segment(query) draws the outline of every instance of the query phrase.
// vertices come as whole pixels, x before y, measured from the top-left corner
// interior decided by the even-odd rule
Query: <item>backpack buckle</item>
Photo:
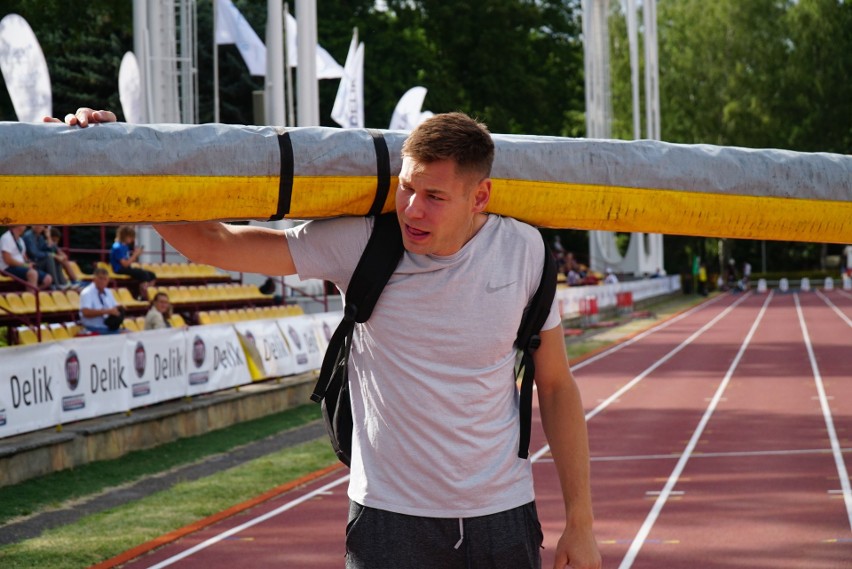
[[[530,337],[528,344],[528,351],[533,352],[539,348],[541,344],[541,338],[539,334],[535,334]]]

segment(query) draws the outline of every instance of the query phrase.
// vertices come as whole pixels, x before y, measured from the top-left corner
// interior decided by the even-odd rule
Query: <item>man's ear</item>
[[[474,191],[473,210],[474,213],[482,213],[486,208],[490,199],[492,183],[490,178],[483,178],[478,184]]]

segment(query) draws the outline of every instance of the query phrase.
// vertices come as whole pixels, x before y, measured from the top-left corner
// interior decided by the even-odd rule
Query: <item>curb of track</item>
[[[205,528],[292,490],[298,487],[314,481],[343,468],[342,463],[337,463],[323,469],[315,471],[297,479],[274,488],[249,500],[236,505],[142,544],[104,561],[92,566],[88,569],[111,569],[131,561],[165,545],[175,542],[181,538]]]

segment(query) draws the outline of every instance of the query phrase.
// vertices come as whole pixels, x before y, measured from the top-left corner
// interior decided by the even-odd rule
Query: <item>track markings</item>
[[[584,416],[587,422],[615,402],[624,394],[629,391],[655,370],[668,361],[675,355],[694,341],[731,312],[735,308],[749,297],[751,293],[747,293],[733,303],[661,358],[627,383],[589,412]],[[708,302],[700,305],[672,319],[650,329],[622,344],[616,346],[580,363],[572,368],[575,371],[636,341],[664,328],[670,324],[723,297],[719,296]],[[533,463],[541,457],[550,452],[550,445],[546,445],[530,457]]]
[[[636,535],[618,569],[629,569],[633,564],[666,502],[670,496],[706,427],[732,377],[752,339],[773,297],[773,292],[769,293],[748,333],[719,386],[712,401],[706,410],[694,432],[692,438],[679,459],[669,478],[652,508]]]
[[[819,297],[849,326],[852,327],[852,320],[843,313],[826,295],[817,289],[816,292]],[[846,295],[845,296],[852,298],[852,296]]]
[[[148,568],[149,569],[160,569],[171,565],[179,561],[230,537],[239,533],[248,528],[263,522],[279,514],[305,502],[316,496],[324,493],[337,486],[349,480],[349,475],[346,475],[315,490],[295,500],[288,502],[277,508],[260,516],[254,518],[240,525],[215,536],[197,545]]]
[[[850,486],[849,475],[842,455],[840,443],[838,439],[819,367],[814,352],[807,326],[797,293],[793,295],[799,321],[819,398],[822,411],[843,494],[849,525],[852,530],[852,486]]]

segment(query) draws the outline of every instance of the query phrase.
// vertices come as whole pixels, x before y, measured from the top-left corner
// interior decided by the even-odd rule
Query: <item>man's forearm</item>
[[[591,499],[588,437],[584,414],[578,390],[572,380],[562,383],[551,391],[539,392],[540,409],[543,426],[560,481],[565,507],[568,526],[592,527],[593,519]]]

